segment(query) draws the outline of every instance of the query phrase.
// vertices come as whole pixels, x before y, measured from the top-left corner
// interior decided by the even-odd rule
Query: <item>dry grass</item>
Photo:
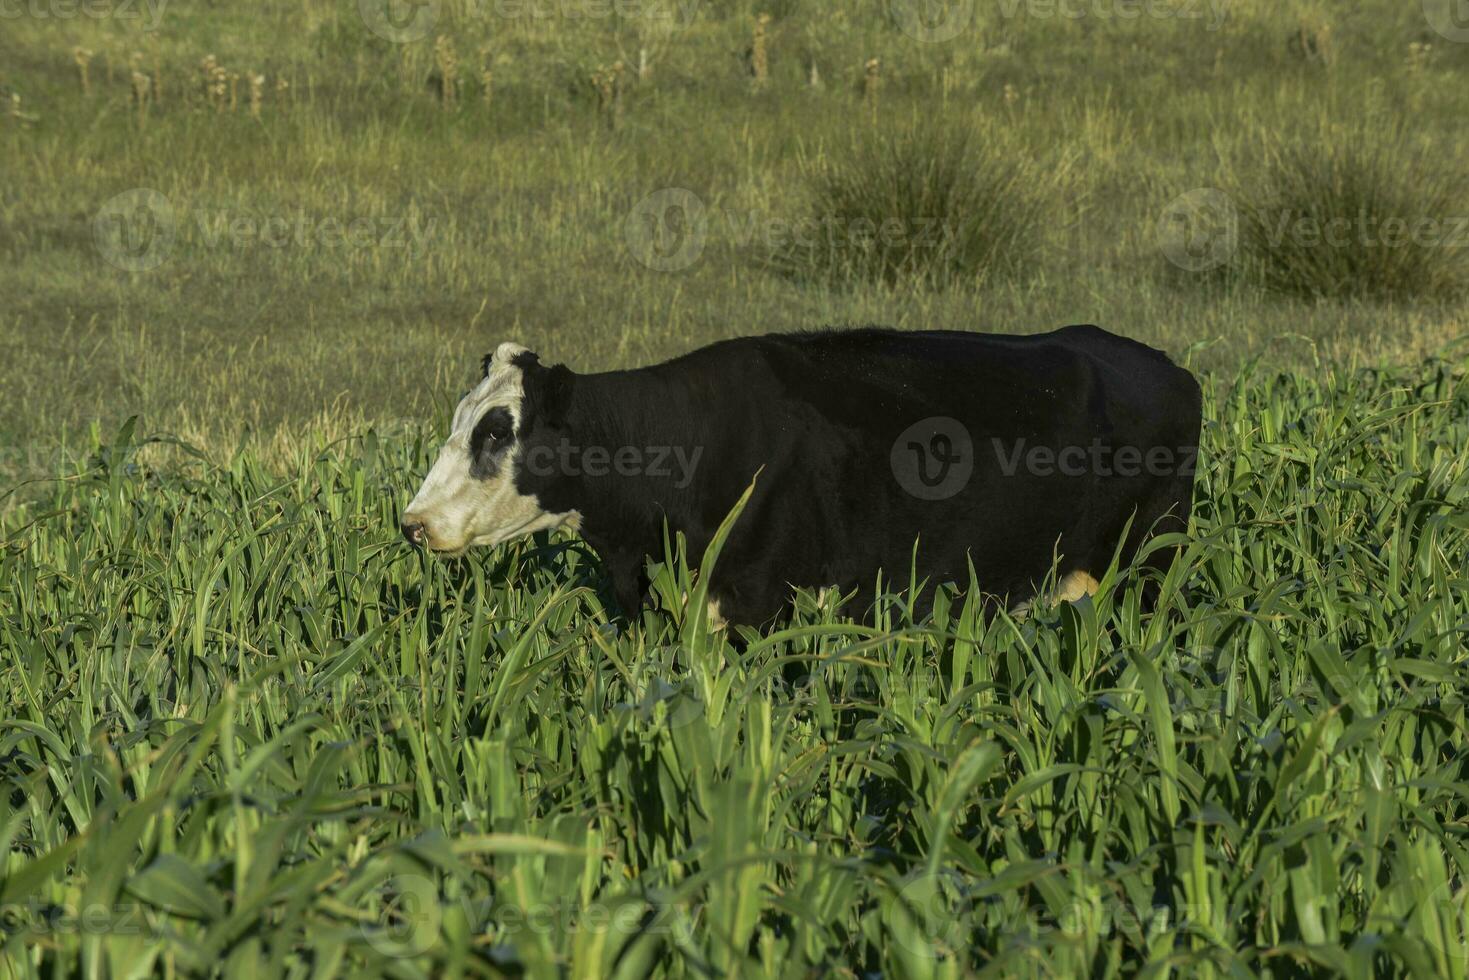
[[[585,370],[644,363],[732,334],[865,322],[1023,332],[1091,320],[1182,355],[1197,343],[1196,363],[1227,368],[1263,352],[1299,365],[1320,356],[1405,359],[1464,332],[1462,313],[1437,301],[1298,300],[1244,280],[1226,291],[1196,278],[1160,275],[1159,218],[1180,190],[1230,184],[1239,150],[1318,118],[1350,119],[1366,103],[1411,106],[1416,138],[1447,162],[1468,155],[1457,72],[1469,64],[1464,47],[1439,40],[1427,58],[1422,19],[1382,2],[1331,15],[1334,64],[1306,66],[1282,44],[1300,16],[1239,0],[1217,32],[1190,21],[1064,22],[977,9],[973,43],[918,44],[878,13],[823,18],[818,30],[785,6],[674,20],[487,20],[455,1],[423,41],[395,46],[370,35],[352,4],[266,5],[248,11],[177,3],[158,32],[143,37],[122,23],[10,21],[0,41],[0,149],[8,163],[0,204],[0,328],[14,346],[1,366],[0,438],[11,446],[56,443],[68,427],[141,413],[145,431],[189,430],[209,445],[229,446],[239,433],[301,432],[331,405],[359,420],[430,418],[484,349],[512,337]],[[946,278],[949,286],[775,274],[764,260],[785,225],[813,208],[807,177],[842,161],[855,140],[879,147],[917,113],[937,116],[936,105],[1031,192],[1068,173],[1043,220],[1011,229],[1030,243],[1014,255],[992,251],[1007,273]],[[146,186],[165,195],[179,221],[168,259],[147,272],[123,272],[99,255],[92,221],[113,195]],[[697,259],[674,273],[646,268],[627,245],[627,217],[646,194],[673,186],[694,191],[709,213]],[[773,13],[767,85],[753,93],[742,53],[757,13]],[[377,234],[356,245],[323,246],[323,225],[361,220],[399,229],[399,243]],[[228,233],[230,223],[296,222],[311,232],[278,247]],[[453,103],[435,86],[437,36],[481,63],[457,68]],[[146,128],[131,110],[131,70],[150,78]],[[865,61],[881,59],[881,97],[864,103]],[[478,69],[493,63],[493,101],[470,100],[466,86],[492,90]],[[75,48],[91,51],[88,97],[80,88]]]

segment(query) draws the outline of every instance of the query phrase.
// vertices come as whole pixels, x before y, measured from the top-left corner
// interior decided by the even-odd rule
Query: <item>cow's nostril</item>
[[[405,539],[411,544],[418,546],[423,544],[425,529],[423,524],[419,522],[405,520],[401,526],[401,530]]]

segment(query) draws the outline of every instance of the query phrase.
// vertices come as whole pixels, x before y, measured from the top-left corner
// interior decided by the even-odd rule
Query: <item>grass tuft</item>
[[[867,133],[842,155],[818,157],[804,168],[809,193],[806,209],[794,222],[791,238],[773,250],[772,264],[793,279],[834,283],[916,284],[933,289],[1020,278],[1034,264],[1041,250],[1045,217],[1058,184],[1056,174],[1043,174],[1033,160],[992,125],[978,131],[944,122],[903,125],[877,134]]]
[[[1269,290],[1309,299],[1416,301],[1451,299],[1463,293],[1469,268],[1469,238],[1463,230],[1466,181],[1461,163],[1427,151],[1404,127],[1355,125],[1348,127],[1320,127],[1300,136],[1270,139],[1240,186],[1240,238],[1243,276]]]

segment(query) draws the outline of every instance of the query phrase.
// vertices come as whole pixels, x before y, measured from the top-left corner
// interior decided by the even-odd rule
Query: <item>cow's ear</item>
[[[564,425],[577,375],[560,363],[549,368],[542,366],[533,354],[517,359],[516,363],[522,365],[525,371],[524,396],[525,407],[533,418],[557,428]]]
[[[557,425],[564,423],[569,407],[576,376],[564,364],[557,364],[546,371],[545,383],[547,412]]]
[[[512,342],[504,342],[499,345],[494,352],[485,355],[482,361],[482,377],[488,377],[491,369],[495,364],[504,365],[512,363],[525,356],[534,359],[535,355],[522,345]]]

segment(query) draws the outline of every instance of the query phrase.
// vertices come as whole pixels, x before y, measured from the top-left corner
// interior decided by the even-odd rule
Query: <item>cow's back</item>
[[[717,589],[727,615],[740,622],[761,622],[778,612],[793,586],[870,590],[880,568],[889,583],[906,584],[913,561],[930,588],[944,581],[966,582],[971,561],[982,590],[1020,600],[1030,598],[1059,557],[1061,575],[1076,569],[1100,577],[1131,520],[1125,548],[1135,550],[1149,530],[1174,530],[1186,525],[1192,473],[1117,475],[1089,456],[1079,473],[1058,476],[1034,465],[1033,451],[1088,450],[1094,446],[1197,446],[1199,393],[1193,378],[1159,352],[1092,327],[1070,327],[1035,336],[868,329],[741,338],[718,343],[658,366],[585,378],[580,398],[608,441],[680,447],[699,458],[697,477],[686,486],[648,477],[631,481],[619,492],[633,495],[587,514],[586,534],[628,557],[657,551],[660,521],[686,534],[692,556],[701,554],[721,519],[759,471],[757,489],[721,555]],[[916,482],[919,468],[956,448],[968,454],[962,470],[936,488]]]
[[[918,571],[931,582],[966,581],[971,560],[985,591],[1028,597],[1059,557],[1062,575],[1074,568],[1100,576],[1131,522],[1124,549],[1129,558],[1150,532],[1186,528],[1192,472],[1182,472],[1198,445],[1199,397],[1196,381],[1157,350],[1086,325],[1031,336],[1002,336],[949,331],[909,332],[871,329],[748,338],[705,349],[706,364],[722,364],[721,405],[747,419],[739,430],[752,438],[725,455],[749,469],[757,464],[767,467],[747,525],[731,552],[739,560],[800,585],[870,587],[879,566],[890,581],[906,582],[917,542]],[[931,420],[954,420],[965,437],[973,471],[952,495],[931,499],[904,469],[907,433]],[[1122,446],[1167,447],[1173,456],[1162,472],[1116,473],[1116,460],[1091,456],[1093,449]],[[1087,451],[1081,474],[1065,475],[1033,467],[1030,452],[1070,448]]]

